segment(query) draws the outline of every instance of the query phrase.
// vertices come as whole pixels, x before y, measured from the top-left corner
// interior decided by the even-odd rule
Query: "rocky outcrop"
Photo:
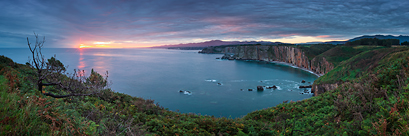
[[[312,85],[308,85],[306,86],[299,86],[299,88],[312,88]]]
[[[257,86],[257,91],[263,91],[264,90],[263,86]]]
[[[342,84],[340,83],[335,83],[331,84],[321,84],[315,85],[317,84],[312,85],[311,92],[312,93],[314,93],[314,96],[318,96],[318,95],[331,90],[335,89],[340,85]]]
[[[311,70],[315,72],[320,75],[323,75],[327,73],[333,69],[334,69],[334,65],[326,60],[325,57],[317,56],[318,57],[314,57],[311,61]]]
[[[296,66],[302,68],[309,70],[319,75],[322,75],[328,72],[334,68],[334,65],[326,60],[324,57],[318,57],[320,56],[315,57],[310,60],[301,49],[295,47],[289,46],[274,46],[254,45],[242,46],[223,46],[209,47],[199,52],[202,53],[221,53],[226,54],[231,57],[238,60],[257,60],[271,62],[275,61],[288,63]]]
[[[288,63],[301,68],[312,71],[316,74],[321,76],[325,74],[334,69],[334,64],[328,62],[326,58],[319,55],[313,58],[308,58],[304,51],[296,47],[290,46],[280,46],[274,45],[270,46],[262,45],[241,45],[239,46],[221,46],[209,47],[199,52],[200,53],[220,53],[225,54],[223,58],[227,58],[239,60],[255,60],[271,62],[283,62]],[[340,83],[333,84],[323,84],[317,85],[313,83],[311,91],[316,96],[330,90],[337,88]]]

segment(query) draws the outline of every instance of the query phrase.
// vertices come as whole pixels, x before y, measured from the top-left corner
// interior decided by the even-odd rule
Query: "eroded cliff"
[[[276,61],[288,63],[298,67],[306,69],[311,71],[319,75],[322,75],[328,72],[334,68],[334,65],[326,60],[325,57],[315,57],[311,59],[307,56],[303,50],[296,47],[290,46],[277,46],[250,45],[246,46],[223,46],[209,47],[201,51],[201,53],[220,53],[232,55],[234,59],[243,60],[256,60],[272,62]]]
[[[274,45],[270,46],[258,45],[250,45],[246,46],[240,45],[242,46],[223,46],[209,47],[203,50],[199,53],[219,53],[226,54],[230,59],[245,60],[257,60],[271,62],[283,62],[288,63],[295,66],[306,69],[315,73],[316,74],[321,76],[325,74],[334,69],[334,64],[328,61],[325,57],[321,56],[316,56],[308,55],[311,57],[308,57],[303,49],[298,48],[294,46],[278,46]],[[313,84],[312,93],[313,91],[315,96],[329,90],[336,88],[339,84]]]

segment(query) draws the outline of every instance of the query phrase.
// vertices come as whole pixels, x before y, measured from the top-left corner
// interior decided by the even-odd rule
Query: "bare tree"
[[[29,64],[35,69],[36,73],[36,83],[39,91],[43,93],[44,95],[49,96],[56,98],[61,98],[73,96],[87,96],[91,95],[96,94],[107,87],[108,72],[106,72],[106,76],[104,77],[97,73],[92,70],[90,76],[86,78],[84,70],[76,70],[71,74],[67,73],[66,70],[67,69],[59,60],[55,59],[55,56],[50,59],[45,59],[42,53],[42,48],[45,41],[45,37],[40,41],[38,35],[34,33],[36,40],[35,44],[33,45],[30,43],[28,37],[27,38],[28,46],[31,52],[32,60],[29,60]],[[69,94],[62,95],[58,95],[48,92],[42,90],[47,86],[53,86],[51,91],[55,92],[58,90],[63,90]]]

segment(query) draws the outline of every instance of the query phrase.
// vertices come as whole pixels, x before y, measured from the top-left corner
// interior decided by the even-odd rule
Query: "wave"
[[[204,81],[208,82],[217,82],[217,80],[213,79],[208,79]]]
[[[244,82],[248,80],[246,80],[232,80],[229,82]]]

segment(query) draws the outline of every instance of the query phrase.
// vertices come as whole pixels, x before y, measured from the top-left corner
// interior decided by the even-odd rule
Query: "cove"
[[[301,85],[309,85],[314,82],[317,76],[306,71],[286,65],[275,63],[268,63],[260,61],[240,61],[218,60],[214,58],[223,56],[220,54],[198,54],[196,49],[188,51],[182,50],[152,49],[44,49],[43,53],[47,59],[56,54],[58,59],[66,65],[69,65],[70,72],[75,68],[84,69],[88,74],[92,67],[93,69],[101,74],[109,70],[109,79],[112,83],[111,88],[115,91],[147,99],[152,99],[160,105],[170,110],[185,113],[192,113],[204,115],[212,115],[216,117],[229,117],[234,118],[241,117],[253,111],[274,106],[285,101],[296,101],[310,98],[313,94],[301,94],[306,90],[297,88]],[[26,63],[29,55],[28,49],[2,49],[0,53],[11,58],[19,63]],[[263,91],[256,91],[256,86],[272,86],[273,84],[279,87],[276,89],[266,89]],[[192,92],[190,94],[180,93],[180,90]],[[300,83],[303,79],[308,83]],[[253,89],[253,91],[248,91],[248,89]]]

